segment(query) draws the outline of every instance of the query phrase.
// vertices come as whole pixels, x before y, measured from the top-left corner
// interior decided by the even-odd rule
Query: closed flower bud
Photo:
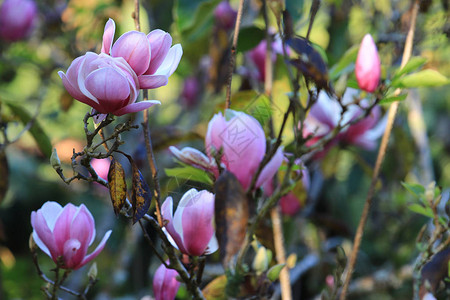
[[[355,73],[356,77],[359,87],[363,90],[371,93],[375,91],[379,84],[380,79],[381,71],[380,59],[378,53],[377,48],[370,34],[366,34],[361,43],[356,62],[355,69]]]
[[[161,264],[159,268],[155,272],[153,280],[153,289],[155,300],[171,300],[175,299],[175,297],[180,286],[180,282],[176,279],[178,274],[176,270],[166,268],[164,264]],[[169,265],[169,260],[165,262]]]
[[[175,214],[173,214],[173,200],[169,196],[164,202],[161,209],[163,218],[169,222],[165,225],[165,229],[172,239],[172,244],[178,248],[182,253],[194,256],[198,256],[215,252],[218,248],[218,244],[215,235],[215,231],[213,223],[214,213],[214,204],[215,198],[213,194],[205,190],[199,192],[194,188],[185,193],[179,203]]]
[[[237,13],[230,5],[228,1],[223,1],[219,3],[214,11],[214,15],[217,22],[219,26],[220,26],[226,30],[231,30],[234,26],[236,21]]]

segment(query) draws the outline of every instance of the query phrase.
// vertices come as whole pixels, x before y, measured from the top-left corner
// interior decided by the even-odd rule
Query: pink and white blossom
[[[138,79],[136,74],[123,57],[112,57],[103,53],[99,54],[88,52],[86,54],[75,59],[68,69],[66,74],[61,71],[58,72],[66,89],[73,98],[92,107],[98,112],[102,114],[111,114],[119,116],[129,113],[140,111],[160,102],[155,100],[136,102],[140,87]]]
[[[32,235],[34,240],[39,248],[57,263],[62,262],[61,267],[67,269],[78,269],[92,260],[103,250],[107,241],[111,234],[111,230],[107,231],[98,246],[91,254],[87,254],[89,246],[93,243],[96,235],[94,218],[84,204],[78,207],[69,203],[64,208],[56,202],[48,201],[39,209],[31,213],[31,222],[33,229]]]
[[[194,256],[198,256],[215,252],[218,248],[213,221],[214,217],[214,204],[215,198],[213,194],[205,190],[199,191],[195,189],[191,189],[182,196],[174,215],[173,210],[173,201],[172,197],[168,197],[164,202],[161,209],[163,218],[168,222],[165,226],[165,231],[170,235],[172,244],[178,248],[182,253]]]
[[[131,67],[137,75],[139,83],[141,89],[154,89],[168,84],[168,79],[174,72],[177,68],[183,52],[180,43],[172,46],[172,38],[170,34],[159,29],[154,30],[146,35],[144,33],[136,31],[129,31],[121,36],[113,43],[115,31],[115,22],[110,18],[105,26],[102,45],[102,52],[115,57],[122,57]]]
[[[381,72],[381,68],[380,59],[378,53],[377,48],[370,34],[366,34],[361,43],[356,62],[355,69],[355,73],[356,77],[359,87],[363,90],[371,93],[375,91],[379,84]]]
[[[153,278],[153,289],[155,300],[174,300],[181,283],[175,278],[179,275],[176,270],[166,268],[164,264],[161,264],[156,271]],[[169,265],[169,260],[165,262]]]

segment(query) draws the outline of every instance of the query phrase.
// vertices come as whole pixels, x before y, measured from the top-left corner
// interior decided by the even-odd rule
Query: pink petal
[[[84,257],[83,261],[77,266],[77,269],[88,263],[92,260],[99,255],[99,254],[104,248],[106,243],[110,236],[112,232],[111,230],[110,230],[106,232],[103,238],[95,250],[90,254]]]
[[[172,238],[175,243],[178,247],[178,249],[184,253],[186,253],[182,240],[181,235],[175,230],[173,216],[173,201],[172,197],[167,197],[163,204],[162,205],[161,210],[163,218],[168,221],[166,225],[165,224],[165,228]]]
[[[74,260],[74,258],[79,250],[81,246],[81,242],[76,239],[70,239],[66,241],[65,242],[63,246],[63,256],[65,267],[71,269],[75,268],[79,262],[79,261]]]
[[[171,300],[175,299],[176,294],[181,283],[175,278],[178,276],[178,272],[172,269],[167,269],[164,264],[161,264],[156,271],[153,278],[153,289],[155,300]],[[166,264],[169,264],[169,261],[167,259]]]
[[[172,37],[168,33],[163,31],[159,29],[157,29],[150,32],[147,36],[151,49],[151,59],[149,67],[145,74],[151,74],[155,73],[162,63],[168,52],[172,43]]]
[[[143,74],[148,68],[150,63],[151,51],[149,43],[145,34],[140,32],[135,31],[131,31],[122,35],[114,44],[111,51],[111,55],[115,57],[123,57],[128,63],[132,68],[138,76]]]
[[[70,234],[71,238],[76,239],[81,243],[80,249],[79,249],[72,259],[75,264],[79,264],[84,258],[87,252],[89,246],[92,241],[95,237],[95,225],[93,217],[84,205],[81,205],[78,209],[78,211],[72,222],[71,230]]]
[[[260,187],[261,186],[266,182],[272,179],[277,172],[283,161],[284,156],[283,151],[283,147],[279,147],[276,152],[272,158],[262,170],[258,178],[256,185],[256,187]]]
[[[140,75],[138,78],[141,89],[154,89],[163,86],[167,85],[168,81],[168,76],[164,75]]]
[[[103,53],[110,54],[114,36],[115,32],[115,21],[110,18],[107,22],[105,26],[103,37],[102,47],[101,52]]]
[[[35,241],[39,248],[56,261],[56,259],[60,254],[57,247],[54,239],[53,230],[55,226],[56,221],[59,215],[63,208],[56,202],[48,201],[42,207],[42,208],[31,214],[31,222],[33,229],[33,237]]]
[[[114,115],[119,116],[129,113],[132,113],[144,110],[156,104],[161,104],[160,101],[154,100],[148,100],[146,101],[141,101],[137,103],[130,104],[120,109],[113,112]]]
[[[55,224],[54,235],[55,242],[57,247],[58,247],[59,253],[63,253],[66,241],[71,238],[70,233],[71,228],[73,219],[78,210],[75,206],[70,203],[69,202],[62,210]]]
[[[177,44],[170,48],[170,49],[167,55],[164,60],[154,74],[155,75],[165,75],[168,77],[172,75],[177,68],[182,56],[183,52],[182,48],[180,44]]]
[[[103,68],[95,71],[90,74],[86,79],[86,88],[99,100],[118,101],[122,101],[128,98],[130,94],[130,87],[127,78],[125,77],[114,68]]]
[[[213,220],[214,214],[214,194],[204,190],[199,192],[185,203],[185,206],[181,216],[183,231],[183,243],[187,251],[190,255],[199,256],[203,254],[214,234]]]

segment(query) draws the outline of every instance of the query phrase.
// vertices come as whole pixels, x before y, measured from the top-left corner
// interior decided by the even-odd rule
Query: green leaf
[[[285,264],[277,264],[270,268],[267,273],[267,277],[270,281],[274,282],[274,281],[278,280],[281,270],[287,265]]]
[[[380,105],[385,104],[389,104],[396,101],[402,101],[406,99],[407,95],[408,94],[401,94],[403,95],[389,97],[382,99],[379,103]]]
[[[430,218],[434,218],[434,215],[432,209],[429,207],[423,207],[422,205],[416,203],[408,205],[408,209],[414,212],[425,216]]]
[[[28,111],[18,104],[8,100],[2,99],[2,102],[6,104],[9,107],[13,114],[17,116],[26,127],[32,121],[32,125],[28,132],[30,132],[42,153],[49,159],[51,155],[52,151],[52,146],[49,138],[40,125],[38,121],[31,116]]]
[[[331,80],[335,80],[340,76],[345,73],[349,73],[353,72],[354,68],[354,64],[356,60],[358,51],[359,49],[359,45],[355,45],[345,52],[341,59],[330,69],[330,78]]]
[[[450,83],[449,79],[437,71],[431,69],[427,69],[411,74],[407,75],[396,80],[392,82],[392,86],[400,88],[408,88],[429,87],[436,87],[445,85]]]
[[[254,26],[250,27],[245,27],[241,29],[240,28],[238,42],[236,50],[240,52],[244,52],[252,49],[258,45],[265,37],[265,31],[261,29]]]
[[[405,74],[409,73],[417,69],[426,63],[427,59],[422,57],[412,57],[408,62],[403,68],[399,69],[395,72],[393,78],[392,76],[392,81],[393,81],[397,79],[401,76]]]
[[[177,20],[177,24],[182,35],[185,40],[195,40],[207,32],[208,28],[211,27],[213,20],[213,11],[220,1],[221,0],[202,1],[182,0],[178,0],[176,6]]]
[[[422,196],[425,192],[425,187],[422,186],[422,185],[415,183],[409,183],[401,182],[401,183],[408,191],[414,195],[419,197]]]
[[[213,184],[213,181],[207,172],[188,165],[182,164],[184,166],[177,168],[166,168],[165,171],[166,175],[171,177],[175,177],[179,179],[195,181],[211,185]]]

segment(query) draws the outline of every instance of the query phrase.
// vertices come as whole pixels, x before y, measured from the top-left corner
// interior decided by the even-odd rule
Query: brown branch
[[[367,220],[375,191],[375,187],[377,182],[382,162],[383,162],[392,128],[395,118],[399,103],[398,101],[391,103],[388,114],[388,118],[385,130],[378,153],[376,162],[371,182],[363,210],[354,239],[353,246],[342,291],[340,296],[340,300],[345,300],[352,274],[356,263],[357,257],[362,239],[365,225]],[[419,6],[417,0],[416,0],[413,7],[411,22],[407,37],[402,59],[401,68],[405,66],[411,56],[413,44],[414,33]],[[395,93],[397,95],[401,92],[398,88]]]
[[[226,104],[225,108],[228,109],[231,107],[231,91],[232,77],[234,69],[235,62],[236,56],[236,51],[239,33],[240,23],[241,23],[244,1],[246,0],[240,0],[237,15],[235,26],[233,39],[232,43],[230,60],[227,86],[226,95]]]

